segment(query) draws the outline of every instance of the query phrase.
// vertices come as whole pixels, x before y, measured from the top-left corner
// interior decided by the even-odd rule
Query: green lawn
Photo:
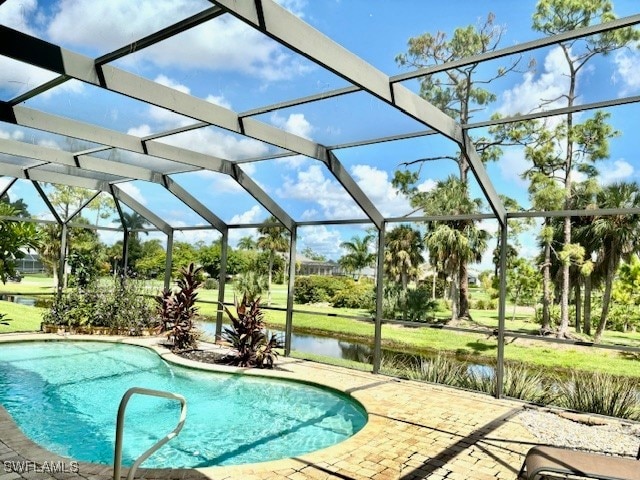
[[[515,360],[550,368],[565,368],[569,367],[640,376],[640,363],[637,356],[605,350],[595,350],[578,346],[568,346],[518,339],[508,339],[504,356],[509,360]],[[495,360],[497,348],[496,339],[481,332],[473,333],[455,332],[429,328],[423,326],[405,327],[399,325],[383,324],[382,329],[383,347],[390,349],[417,354],[421,350],[444,351],[471,358],[481,357]],[[340,313],[350,315],[369,316],[365,310],[335,309],[326,306],[296,305],[295,309],[312,311],[317,313],[293,313],[294,329],[301,333],[315,333],[340,338],[357,340],[371,344],[374,336],[374,322],[323,315],[321,313]],[[0,333],[20,331],[39,331],[43,309],[1,301],[0,313],[6,313],[11,320],[8,325],[0,325]],[[0,286],[0,291],[16,293],[53,292],[51,279],[26,277],[22,283],[13,283]],[[538,327],[526,314],[518,314],[513,321],[509,315],[507,321],[507,330],[536,334]],[[473,322],[466,326],[498,327],[498,317],[495,311],[472,310]],[[604,341],[621,344],[640,345],[640,333],[607,332]],[[265,318],[270,327],[284,329],[286,312],[265,310]],[[286,307],[286,285],[276,285],[273,289],[272,306]],[[214,318],[218,305],[200,303],[200,313]],[[200,290],[199,295],[200,300],[217,301],[218,290]],[[233,287],[229,285],[226,289],[225,301],[233,301]],[[296,352],[297,356],[310,357],[303,352]],[[161,281],[151,287],[161,289]]]
[[[7,321],[9,325],[0,325],[0,333],[23,332],[39,331],[44,309],[36,307],[27,306],[5,301],[0,301],[0,313],[5,314],[3,321]]]

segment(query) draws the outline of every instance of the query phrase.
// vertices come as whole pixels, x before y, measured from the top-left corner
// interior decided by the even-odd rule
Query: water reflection
[[[296,350],[317,355],[325,356],[333,358],[350,360],[365,363],[371,363],[373,351],[372,347],[366,344],[357,342],[351,342],[334,338],[308,334],[292,333],[292,350]],[[215,335],[215,323],[211,322],[201,322],[200,327],[208,335]],[[284,339],[284,331],[270,329],[269,332],[274,333]]]

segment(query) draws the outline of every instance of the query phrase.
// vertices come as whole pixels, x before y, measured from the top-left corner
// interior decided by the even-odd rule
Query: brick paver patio
[[[356,435],[337,445],[296,458],[242,466],[205,468],[193,470],[179,469],[170,470],[140,469],[135,478],[216,479],[260,480],[347,479],[411,480],[423,478],[461,480],[515,479],[525,453],[535,441],[517,419],[524,406],[520,403],[444,387],[403,380],[290,358],[282,358],[278,363],[279,369],[271,371],[252,370],[247,373],[318,382],[349,393],[363,404],[369,415],[368,425]],[[72,473],[70,459],[63,459],[43,449],[24,437],[5,410],[0,407],[0,459],[3,463],[0,472],[0,480],[29,480],[106,479],[112,477],[112,467],[79,463]],[[167,360],[186,365],[203,365],[175,356],[156,344],[159,340],[151,338],[113,338],[109,340],[146,345],[154,349]],[[39,339],[62,339],[56,335],[35,334],[31,335],[1,335],[0,341]],[[204,365],[210,369],[236,371],[241,369]],[[73,339],[100,340],[95,337],[74,336]],[[16,465],[26,465],[26,471],[18,472]],[[61,464],[66,472],[56,472]]]

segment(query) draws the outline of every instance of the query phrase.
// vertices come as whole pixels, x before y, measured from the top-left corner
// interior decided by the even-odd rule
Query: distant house
[[[22,273],[43,273],[45,270],[44,266],[38,254],[34,253],[22,252],[26,254],[24,257],[15,261],[16,269]]]
[[[301,254],[297,254],[296,261],[299,266],[298,275],[312,275],[335,276],[346,275],[356,278],[364,277],[375,278],[375,269],[370,267],[366,267],[357,272],[349,273],[345,272],[341,266],[334,260],[321,261],[313,260]]]
[[[319,275],[330,276],[342,274],[341,267],[334,260],[322,261],[313,260],[303,255],[297,254],[296,257],[296,261],[299,265],[299,275]]]

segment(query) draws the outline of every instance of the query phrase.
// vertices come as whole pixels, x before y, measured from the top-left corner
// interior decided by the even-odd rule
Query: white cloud
[[[312,208],[312,209],[305,209],[301,216],[302,220],[309,220],[318,219],[319,214],[318,210]]]
[[[523,179],[522,174],[532,165],[526,159],[522,148],[506,150],[497,163],[497,165],[503,177],[507,182],[526,188],[528,187],[528,182]]]
[[[204,127],[160,139],[158,141],[221,158],[232,160],[263,155],[269,151],[269,146],[259,141],[227,133],[214,127]],[[194,120],[159,107],[149,106],[148,117],[151,122],[130,128],[127,133],[133,135],[141,137],[147,136],[157,131],[164,131],[192,124]],[[190,94],[190,88],[164,75],[159,75],[154,81],[184,93]],[[209,95],[206,100],[225,108],[230,108],[229,102],[222,96]]]
[[[19,140],[20,141],[24,139],[24,132],[20,130],[11,130],[13,131],[0,130],[0,138],[3,139]]]
[[[398,190],[392,186],[388,172],[369,165],[354,165],[351,169],[355,180],[363,191],[370,199],[374,205],[378,208],[385,217],[405,215],[411,211],[410,203],[408,198]]]
[[[603,162],[599,164],[598,173],[599,171],[599,177],[602,184],[606,185],[622,181],[627,180],[634,174],[634,166],[624,160],[621,159],[617,160]]]
[[[276,190],[276,194],[281,198],[288,198],[301,201],[316,202],[325,216],[330,219],[363,218],[363,212],[341,186],[334,180],[325,177],[320,166],[316,164],[305,170],[298,171],[296,178],[285,177],[282,187]]]
[[[547,55],[544,61],[542,73],[538,75],[534,72],[527,71],[523,76],[523,81],[512,88],[502,93],[502,103],[497,111],[504,116],[509,116],[517,114],[525,114],[533,111],[548,110],[566,105],[566,99],[559,97],[568,91],[569,81],[567,63],[561,47],[554,47]],[[542,102],[546,103],[542,110],[540,106]]]
[[[139,188],[135,185],[129,182],[123,183],[118,184],[118,188],[119,188],[141,204],[143,205],[147,205],[147,202]]]
[[[256,205],[250,209],[240,214],[237,214],[232,217],[228,223],[231,224],[243,224],[256,223],[262,220],[263,209],[260,206]]]
[[[275,113],[271,116],[271,120],[274,125],[288,132],[302,137],[307,139],[311,139],[310,135],[313,129],[310,123],[305,118],[304,114],[296,113],[292,113],[286,118]]]
[[[37,12],[38,4],[37,0],[24,0],[5,3],[0,10],[0,24],[4,25],[30,35],[34,35],[35,31],[29,24],[28,18]]]
[[[426,179],[425,181],[420,184],[418,184],[416,188],[420,192],[427,192],[433,189],[437,184],[436,180],[430,179]]]
[[[612,78],[614,83],[621,82],[621,95],[628,95],[636,92],[640,90],[640,77],[637,71],[637,66],[640,62],[640,53],[636,50],[619,50],[614,57],[614,63],[617,69]]]
[[[269,81],[286,79],[306,73],[311,68],[308,62],[303,63],[274,41],[230,15],[225,15],[191,29],[177,36],[145,49],[143,54],[132,56],[128,61],[149,62],[163,68],[169,67],[187,70],[230,71],[239,72]],[[52,40],[59,43],[96,49],[102,52],[118,48],[178,20],[194,14],[202,9],[202,3],[194,0],[144,0],[133,2],[129,0],[111,0],[107,2],[96,2],[92,0],[63,0],[48,27],[48,34]],[[286,2],[288,7],[298,11],[302,6],[302,2]]]
[[[291,156],[277,158],[275,159],[275,163],[283,165],[291,169],[300,169],[311,160],[309,158],[302,155],[295,155]]]
[[[303,251],[306,247],[314,251],[329,258],[335,259],[341,255],[341,249],[340,245],[343,241],[338,230],[330,229],[323,225],[303,227],[299,230],[298,241],[298,251]]]

